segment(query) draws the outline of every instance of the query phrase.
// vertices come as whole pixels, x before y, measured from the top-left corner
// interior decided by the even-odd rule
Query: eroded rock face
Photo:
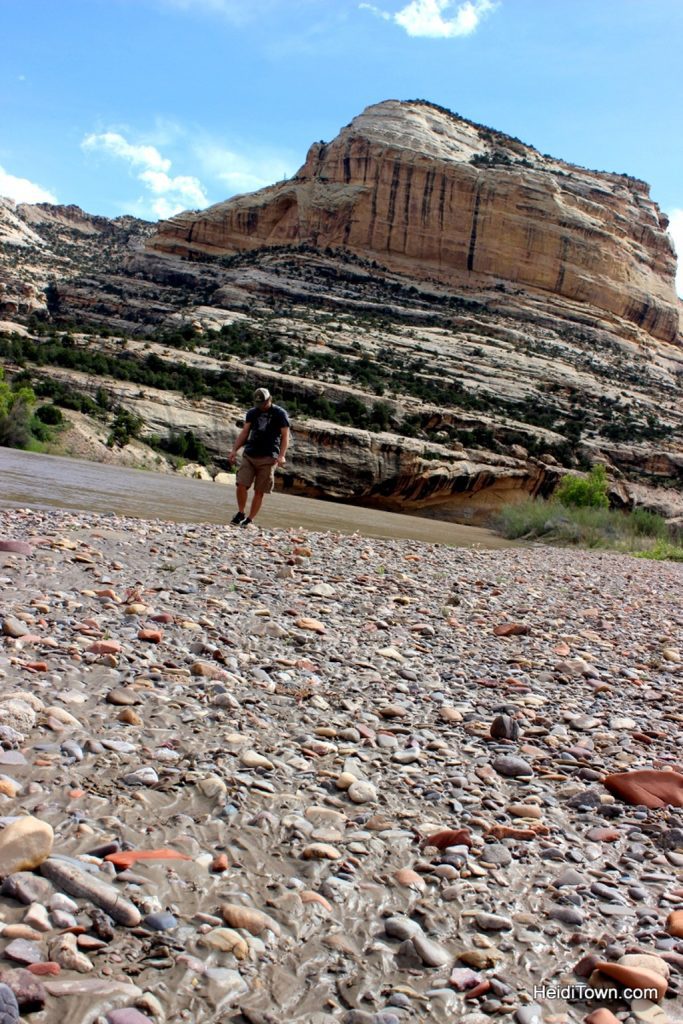
[[[220,203],[201,212],[185,212],[160,225],[147,246],[153,251],[183,255],[233,253],[262,247],[307,243],[318,248],[343,247],[421,280],[432,277],[452,286],[502,280],[583,302],[633,322],[655,337],[673,342],[679,335],[679,309],[674,287],[675,259],[666,218],[650,198],[647,184],[626,176],[594,172],[544,156],[531,147],[425,103],[388,101],[367,108],[329,144],[314,143],[301,170],[289,181]]]

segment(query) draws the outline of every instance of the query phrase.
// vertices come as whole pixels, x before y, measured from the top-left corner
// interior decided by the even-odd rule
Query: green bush
[[[42,424],[49,425],[60,425],[64,422],[64,418],[59,408],[55,405],[42,405],[35,411],[35,416]]]
[[[112,425],[110,433],[106,443],[108,448],[119,447],[124,447],[129,443],[131,439],[139,437],[144,423],[142,418],[131,413],[124,409],[119,407]]]
[[[189,430],[181,434],[172,434],[164,440],[158,438],[148,439],[148,443],[155,442],[151,445],[185,461],[194,462],[204,465],[208,464],[211,460],[208,450],[202,441],[194,435],[193,431]]]
[[[29,405],[22,399],[13,402],[6,413],[0,416],[0,446],[12,448],[26,449],[31,441],[31,435],[30,422],[31,418]]]
[[[587,476],[581,477],[572,474],[565,476],[556,492],[556,497],[563,506],[580,508],[609,508],[609,501],[607,494],[607,479],[605,467],[601,465],[595,465]]]

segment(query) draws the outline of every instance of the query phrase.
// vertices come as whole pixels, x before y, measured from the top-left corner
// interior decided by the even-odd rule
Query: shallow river
[[[141,518],[189,522],[227,523],[236,509],[233,486],[226,485],[60,457],[35,454],[0,447],[0,507],[58,508],[102,513],[109,512]],[[502,548],[512,546],[510,542],[485,529],[332,502],[328,502],[276,493],[267,497],[259,518],[259,524],[265,527],[298,527],[317,531],[358,532],[367,536],[405,538],[470,547]]]

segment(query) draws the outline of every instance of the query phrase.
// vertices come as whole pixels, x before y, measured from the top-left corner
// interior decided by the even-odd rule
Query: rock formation
[[[185,212],[160,225],[148,246],[153,250],[187,257],[226,254],[268,246],[307,244],[317,248],[338,247],[370,257],[417,280],[436,279],[452,287],[506,281],[580,301],[636,324],[658,339],[674,342],[679,335],[679,306],[674,289],[675,259],[666,219],[649,196],[648,185],[628,176],[590,171],[546,156],[512,138],[471,123],[429,104],[388,101],[367,108],[329,144],[317,143],[310,148],[305,164],[291,180],[221,203],[201,212]]]
[[[527,494],[548,496],[566,469],[586,469],[597,461],[608,466],[615,503],[643,505],[670,517],[683,513],[683,350],[674,285],[675,259],[665,222],[643,183],[626,176],[588,171],[540,154],[529,146],[425,103],[388,101],[369,108],[328,145],[315,143],[299,173],[290,181],[152,226],[130,218],[91,217],[78,208],[0,203],[0,330],[58,338],[66,328],[72,331],[68,351],[35,354],[34,380],[47,375],[92,398],[100,387],[118,404],[144,420],[143,438],[192,431],[220,466],[253,387],[265,383],[293,415],[295,440],[283,486],[296,493],[468,521]],[[79,373],[81,347],[99,353],[87,376]]]

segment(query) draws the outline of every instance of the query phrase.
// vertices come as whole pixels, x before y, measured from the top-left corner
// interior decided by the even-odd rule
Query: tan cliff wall
[[[651,199],[646,184],[624,176],[590,171],[543,156],[530,147],[424,104],[389,101],[368,108],[328,144],[314,143],[302,168],[292,180],[219,204],[201,212],[185,212],[160,225],[148,243],[150,250],[198,258],[271,246],[309,244],[321,249],[343,247],[419,279],[433,278],[455,287],[508,282],[586,303],[635,323],[659,340],[678,341],[680,306],[674,290],[675,259],[666,218]]]

